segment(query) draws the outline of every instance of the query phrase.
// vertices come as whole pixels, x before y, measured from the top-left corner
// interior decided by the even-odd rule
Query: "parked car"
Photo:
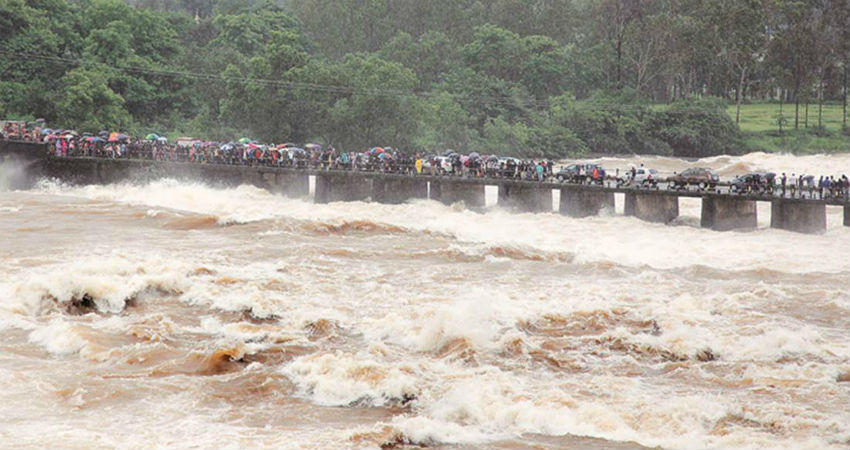
[[[635,168],[634,176],[629,181],[629,185],[635,187],[654,188],[658,188],[659,174],[657,170],[644,167]]]
[[[675,189],[685,189],[691,185],[697,186],[700,190],[711,189],[715,189],[719,181],[719,177],[713,170],[706,168],[689,168],[682,172],[667,178],[670,188]]]
[[[576,163],[564,167],[554,175],[558,182],[583,183],[591,180],[594,169],[598,169],[601,173],[603,169],[600,165],[592,163]]]
[[[730,184],[730,193],[755,193],[760,194],[773,192],[773,185],[776,174],[771,172],[754,172],[738,176],[733,179]]]

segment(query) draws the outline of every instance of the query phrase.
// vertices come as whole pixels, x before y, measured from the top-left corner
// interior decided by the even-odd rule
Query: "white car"
[[[638,187],[657,188],[659,177],[658,170],[644,167],[640,167],[635,170],[635,175],[630,181],[630,185]]]

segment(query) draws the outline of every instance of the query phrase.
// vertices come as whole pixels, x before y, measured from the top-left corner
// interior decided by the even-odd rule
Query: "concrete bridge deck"
[[[757,227],[757,201],[771,202],[771,227],[810,234],[826,230],[826,205],[844,206],[844,226],[850,226],[850,203],[845,199],[792,198],[769,195],[741,195],[712,191],[660,189],[643,189],[615,185],[613,181],[600,185],[565,184],[554,181],[541,182],[500,178],[471,178],[422,174],[413,175],[364,171],[283,168],[277,167],[82,157],[59,158],[49,155],[46,145],[0,141],[0,163],[12,161],[22,164],[32,176],[48,176],[79,184],[101,184],[132,180],[141,181],[164,177],[191,178],[222,185],[251,184],[283,195],[306,198],[310,193],[310,176],[315,178],[315,203],[368,200],[395,205],[411,199],[433,199],[448,204],[462,201],[472,209],[485,207],[485,186],[498,187],[498,204],[518,212],[553,212],[553,190],[560,190],[558,210],[561,214],[574,217],[586,217],[598,214],[604,208],[614,209],[616,193],[625,195],[624,214],[651,222],[668,223],[679,215],[678,197],[700,198],[702,202],[701,226],[719,231],[752,229]]]

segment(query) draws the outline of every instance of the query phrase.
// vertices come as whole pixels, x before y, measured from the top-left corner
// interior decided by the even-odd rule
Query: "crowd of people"
[[[316,144],[297,145],[292,143],[276,144],[264,144],[247,138],[225,143],[186,138],[171,142],[166,138],[153,134],[141,138],[115,132],[103,131],[97,134],[80,134],[75,131],[36,127],[31,130],[6,123],[5,138],[46,143],[57,157],[89,157],[143,159],[162,161],[314,169],[372,171],[388,173],[478,177],[495,177],[545,181],[552,176],[553,161],[531,160],[493,156],[483,156],[475,152],[465,155],[449,150],[439,154],[429,154],[419,151],[407,152],[389,147],[375,147],[362,152],[346,152]]]
[[[38,121],[29,123],[19,122],[5,122],[1,138],[49,144],[52,154],[59,157],[88,157],[138,159],[191,163],[259,166],[310,169],[368,171],[398,174],[501,178],[537,181],[564,180],[563,173],[554,173],[554,162],[546,160],[531,160],[491,155],[481,155],[475,151],[465,156],[449,149],[440,154],[427,154],[421,151],[405,152],[389,147],[375,147],[363,152],[346,152],[316,144],[265,144],[246,138],[226,143],[183,138],[171,143],[167,138],[154,134],[143,137],[132,137],[118,132],[78,133],[73,130],[51,129]],[[797,198],[850,199],[850,180],[846,175],[817,177],[810,175],[760,173],[736,178],[730,185],[734,187],[742,179],[736,190],[730,187],[730,193],[742,195],[764,195]],[[607,179],[617,186],[629,185],[635,174],[634,169],[609,177],[599,165],[571,165],[578,168],[575,176],[567,177],[565,181],[592,184],[603,184]]]
[[[843,199],[847,200],[850,193],[850,180],[847,175],[843,175],[837,178],[834,176],[821,176],[816,180],[814,175],[808,175],[792,173],[790,177],[785,173],[779,176],[774,177],[772,181],[771,192],[780,195],[784,197],[789,196],[793,198],[817,198],[826,200],[833,199]]]

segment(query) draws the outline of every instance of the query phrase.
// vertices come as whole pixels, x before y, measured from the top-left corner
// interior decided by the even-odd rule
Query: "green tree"
[[[79,68],[71,71],[62,78],[62,83],[65,87],[64,93],[58,102],[58,118],[63,125],[71,127],[84,131],[96,131],[100,129],[115,129],[127,127],[130,122],[130,116],[123,107],[124,99],[119,95],[109,88],[106,77],[102,71]]]
[[[373,55],[349,55],[332,69],[340,80],[350,92],[334,102],[330,109],[329,129],[326,134],[331,137],[332,142],[346,149],[366,148],[372,145],[391,145],[411,147],[418,130],[420,107],[418,98],[410,94],[419,82],[413,72],[396,63],[384,61]]]

